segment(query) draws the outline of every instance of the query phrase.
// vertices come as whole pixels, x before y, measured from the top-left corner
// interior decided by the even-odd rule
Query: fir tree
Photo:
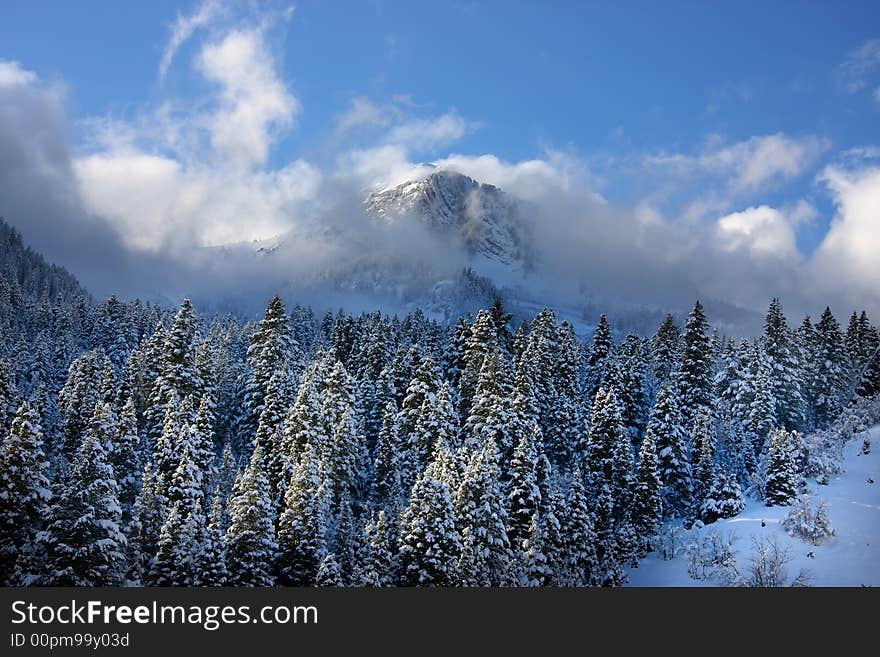
[[[615,501],[615,512],[620,519],[629,504],[630,489],[632,481],[633,459],[630,439],[623,426],[616,394],[613,388],[606,390],[600,389],[595,398],[589,436],[589,453],[588,458],[589,468],[588,483],[591,493],[594,497],[598,496],[601,489],[606,488]]]
[[[703,499],[699,512],[699,516],[703,523],[708,524],[720,519],[735,517],[746,508],[741,488],[735,477],[718,468],[713,471],[714,477]]]
[[[340,567],[333,552],[328,552],[321,561],[315,579],[315,585],[322,587],[341,587],[345,585]]]
[[[318,569],[327,551],[326,543],[328,503],[328,493],[323,477],[319,452],[315,445],[308,445],[300,461],[295,468],[286,492],[284,508],[278,521],[278,583],[284,585],[309,586],[315,583]]]
[[[197,572],[200,576],[200,585],[205,586],[224,586],[228,578],[227,563],[225,545],[223,539],[223,534],[225,530],[225,512],[222,497],[215,490],[210,516],[205,535],[205,540],[198,564]]]
[[[542,498],[538,483],[538,445],[540,438],[537,421],[532,419],[532,431],[524,431],[516,448],[510,466],[510,480],[508,490],[509,518],[508,523],[508,537],[511,547],[520,546],[528,538],[535,515],[541,507]]]
[[[667,315],[657,332],[651,340],[653,373],[658,386],[664,385],[677,368],[681,346],[681,332],[672,315]]]
[[[700,413],[712,414],[714,397],[713,382],[713,362],[708,323],[701,304],[698,300],[687,320],[683,338],[680,368],[678,374],[678,389],[682,398],[681,410],[685,426],[691,426],[695,417]]]
[[[686,451],[686,439],[676,393],[668,384],[662,388],[655,405],[652,409],[646,433],[651,435],[656,442],[659,461],[660,477],[663,484],[663,509],[666,514],[682,517],[690,507],[693,493],[693,485],[690,464]]]
[[[48,524],[42,540],[47,557],[47,565],[44,577],[47,584],[59,586],[115,586],[121,584],[124,573],[126,539],[120,528],[121,516],[116,483],[111,465],[107,461],[107,454],[100,440],[100,433],[92,427],[88,432],[73,461],[69,481],[50,511]]]
[[[457,582],[456,564],[461,548],[461,539],[455,524],[455,512],[445,474],[451,467],[452,457],[446,446],[440,446],[435,459],[419,478],[413,488],[409,503],[401,517],[401,534],[399,550],[402,584],[412,586],[449,586]]]
[[[224,539],[227,553],[229,576],[228,583],[233,586],[271,586],[273,582],[273,560],[276,550],[269,483],[263,468],[263,456],[258,445],[252,455],[248,466],[237,479],[229,505],[230,524]]]
[[[582,482],[580,471],[576,470],[572,478],[566,513],[563,518],[561,532],[566,544],[565,550],[564,581],[566,585],[580,587],[589,586],[597,566],[596,537],[592,517],[589,510],[586,491]]]
[[[507,531],[507,513],[501,486],[498,448],[493,440],[487,440],[480,452],[474,454],[464,475],[455,499],[456,525],[462,533],[463,550],[458,569],[461,584],[469,586],[500,586],[507,583],[511,565],[511,554]]]
[[[151,463],[145,464],[141,478],[141,488],[131,509],[131,519],[126,529],[128,548],[128,569],[126,575],[127,580],[136,584],[147,584],[149,579],[150,562],[157,551],[159,538],[165,515],[165,502],[162,491],[163,487],[159,481]]]
[[[584,398],[589,401],[594,400],[600,388],[607,385],[608,367],[614,356],[614,345],[610,327],[606,315],[602,313],[597,324],[587,360],[587,376],[584,389]]]
[[[659,468],[659,459],[653,434],[649,432],[645,437],[639,449],[635,488],[631,513],[631,522],[641,538],[641,547],[640,551],[642,555],[651,547],[652,539],[658,532],[663,515],[662,498],[662,485]]]
[[[802,387],[800,355],[795,343],[793,335],[782,312],[779,299],[775,298],[771,303],[765,323],[764,345],[771,371],[770,381],[772,396],[775,402],[774,412],[778,422],[787,429],[801,429],[805,422],[805,404],[802,394]]]
[[[42,448],[43,439],[39,418],[26,400],[21,404],[12,423],[11,429],[0,450],[0,581],[9,586],[22,583],[21,577],[28,564],[21,563],[25,549],[33,540],[37,531],[45,520],[47,503],[50,497],[48,480],[46,476],[47,466]]]
[[[793,435],[783,429],[778,429],[774,432],[770,445],[765,487],[765,501],[768,506],[785,506],[793,503],[798,494],[800,480],[792,448]]]

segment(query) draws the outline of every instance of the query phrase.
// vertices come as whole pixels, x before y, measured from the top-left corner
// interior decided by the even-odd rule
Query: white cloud
[[[164,79],[178,50],[198,29],[207,27],[221,15],[224,5],[218,0],[204,0],[192,15],[185,15],[178,13],[177,17],[170,29],[171,34],[159,64],[159,76],[160,80]]]
[[[726,189],[727,193],[738,194],[760,190],[776,183],[793,179],[805,173],[816,161],[821,154],[830,148],[830,142],[826,139],[815,136],[795,138],[780,133],[769,135],[757,136],[731,144],[724,144],[720,137],[714,135],[697,154],[672,153],[648,156],[644,161],[646,168],[680,181],[686,181],[689,176],[700,175],[709,177]]]
[[[856,168],[844,168],[840,166],[828,166],[820,177],[833,196],[837,210],[828,233],[814,255],[812,267],[817,282],[823,290],[842,292],[847,299],[867,298],[880,305],[880,257],[880,167],[869,165]]]
[[[299,101],[288,90],[276,71],[274,61],[264,42],[264,35],[260,29],[233,31],[220,40],[209,43],[202,49],[197,59],[197,68],[207,79],[220,84],[220,97],[217,110],[207,119],[211,142],[215,151],[223,160],[242,167],[264,164],[267,160],[274,130],[291,126],[300,108]]]
[[[412,119],[394,127],[386,137],[388,143],[405,146],[414,152],[423,152],[453,143],[459,140],[476,126],[466,121],[453,109],[444,114],[436,117],[420,119]]]
[[[336,127],[336,136],[341,136],[357,128],[366,126],[373,127],[387,127],[392,122],[394,107],[383,107],[364,97],[356,97],[351,100],[349,108],[338,117]]]
[[[794,216],[788,216],[779,210],[765,205],[761,205],[721,217],[716,223],[716,235],[720,248],[729,252],[738,251],[761,257],[768,257],[794,261],[799,259],[794,228],[795,221],[801,217],[806,208],[799,206]]]
[[[31,85],[37,81],[37,77],[34,72],[24,69],[18,61],[0,60],[0,87],[14,87]]]
[[[841,66],[841,72],[846,89],[853,94],[867,87],[870,76],[880,68],[880,38],[867,41],[857,48],[850,52],[846,60]]]

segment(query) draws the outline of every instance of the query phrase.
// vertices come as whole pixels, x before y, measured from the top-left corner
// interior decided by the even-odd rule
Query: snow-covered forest
[[[796,502],[808,476],[820,482],[835,473],[843,443],[853,432],[846,409],[876,408],[880,384],[880,335],[864,311],[853,312],[843,324],[830,310],[790,325],[779,299],[771,300],[763,334],[739,341],[716,333],[698,301],[682,327],[670,315],[651,336],[619,335],[603,315],[585,340],[548,308],[514,327],[501,301],[448,327],[415,312],[403,317],[375,313],[315,315],[311,309],[272,298],[259,321],[201,314],[186,300],[175,309],[116,299],[94,302],[67,271],[48,264],[5,224],[0,226],[0,577],[8,585],[69,585],[586,586],[623,584],[626,569],[662,546],[661,528],[671,521],[689,527],[735,516],[751,497],[773,507]]]

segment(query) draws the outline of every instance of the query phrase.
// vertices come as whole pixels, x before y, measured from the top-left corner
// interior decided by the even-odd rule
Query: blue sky
[[[413,2],[238,2],[234,1],[122,3],[87,0],[80,2],[5,2],[0,27],[0,60],[29,75],[27,83],[59,97],[72,163],[88,214],[105,218],[131,248],[159,250],[181,229],[195,242],[220,243],[242,228],[199,209],[184,221],[176,218],[195,192],[225,179],[231,163],[254,178],[247,188],[261,187],[260,199],[237,197],[229,204],[265,203],[266,220],[249,226],[246,237],[264,238],[286,226],[292,215],[313,213],[327,181],[354,177],[362,187],[392,184],[422,172],[417,163],[434,160],[485,178],[531,200],[540,195],[537,178],[625,209],[639,226],[697,224],[730,252],[745,248],[751,258],[767,251],[801,269],[819,257],[833,261],[874,206],[873,185],[880,120],[880,5],[875,2]],[[132,179],[163,203],[149,212],[166,226],[143,231],[143,207],[124,207]],[[869,199],[855,219],[843,216],[865,185]],[[828,244],[829,229],[835,216],[850,230]],[[283,196],[283,208],[264,199]]]

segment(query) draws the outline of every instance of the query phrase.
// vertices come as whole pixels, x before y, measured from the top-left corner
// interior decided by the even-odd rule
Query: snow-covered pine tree
[[[318,569],[315,580],[315,585],[321,587],[340,587],[345,586],[341,569],[333,552],[328,552],[323,558]]]
[[[583,397],[588,403],[592,403],[601,387],[606,385],[607,372],[609,364],[614,357],[614,344],[610,326],[605,314],[601,314],[595,330],[586,364],[586,379],[584,384]]]
[[[665,515],[683,517],[691,507],[693,491],[692,476],[689,457],[687,453],[686,436],[676,394],[671,385],[667,384],[661,389],[656,402],[651,412],[646,434],[650,433],[656,442],[659,461],[660,476],[663,486],[663,507]]]
[[[542,497],[538,482],[538,447],[541,440],[540,431],[536,418],[531,419],[531,429],[522,432],[509,466],[510,474],[507,490],[508,508],[508,537],[510,545],[515,549],[523,544],[532,530],[532,523],[542,504]]]
[[[489,311],[481,310],[478,314],[470,328],[462,357],[462,367],[459,386],[459,400],[460,404],[459,413],[463,418],[468,417],[473,398],[476,393],[481,372],[484,366],[484,360],[498,348],[496,326]]]
[[[73,461],[68,482],[51,508],[46,531],[40,536],[46,555],[46,565],[42,580],[46,584],[58,586],[115,586],[121,583],[124,575],[126,539],[120,528],[121,515],[115,478],[101,439],[100,425],[96,422],[91,425]]]
[[[126,580],[137,585],[149,583],[150,562],[158,549],[158,542],[165,515],[165,501],[163,495],[163,488],[151,463],[145,464],[141,478],[141,486],[131,510],[131,519],[126,528],[128,567],[126,573]]]
[[[409,502],[401,517],[401,531],[399,551],[402,584],[412,586],[450,586],[457,582],[457,562],[461,549],[461,539],[455,523],[455,511],[449,487],[446,481],[447,473],[454,468],[448,446],[439,445],[434,460],[419,477],[412,490]]]
[[[242,418],[238,427],[244,435],[253,436],[257,429],[272,376],[283,369],[298,363],[299,353],[290,330],[289,319],[283,302],[277,295],[269,301],[264,317],[250,337],[250,341],[247,351],[247,361],[250,368],[250,375],[247,380],[242,408]],[[270,432],[274,431],[274,425]]]
[[[228,560],[229,584],[233,586],[271,586],[273,582],[273,561],[276,551],[273,511],[268,480],[263,468],[263,456],[258,445],[254,450],[247,468],[238,476],[229,505],[230,524],[224,538]]]
[[[312,586],[315,582],[319,567],[327,552],[326,537],[329,506],[329,494],[322,470],[319,446],[309,443],[295,468],[285,494],[285,505],[278,521],[278,546],[277,561],[278,583],[282,585]]]
[[[734,517],[745,509],[745,503],[740,485],[734,476],[725,472],[722,468],[716,467],[713,471],[713,478],[703,498],[699,511],[699,518],[705,524],[709,524],[721,519]]]
[[[814,416],[817,426],[826,427],[836,419],[842,407],[845,387],[845,357],[840,326],[827,306],[816,326],[815,336],[818,341],[814,349],[812,397],[814,401]]]
[[[774,431],[770,445],[767,471],[765,481],[765,502],[767,506],[785,506],[793,503],[796,499],[799,492],[800,478],[794,456],[792,445],[793,437],[791,433],[780,428]]]
[[[101,359],[98,352],[92,351],[83,354],[70,365],[68,378],[58,397],[58,408],[61,416],[63,435],[61,443],[61,453],[68,458],[72,458],[82,441],[100,396],[101,384]]]
[[[140,488],[140,475],[141,471],[139,447],[140,442],[138,434],[136,410],[133,398],[129,397],[122,410],[117,423],[117,434],[110,457],[119,488],[119,501],[123,511],[123,518],[126,523],[130,520],[130,511]]]
[[[597,550],[597,539],[587,497],[580,470],[576,468],[571,481],[566,511],[561,520],[561,533],[565,540],[564,581],[566,586],[582,587],[590,585],[598,565]]]
[[[511,561],[511,551],[507,533],[508,517],[500,479],[499,450],[492,438],[486,440],[479,452],[473,454],[455,497],[455,525],[462,534],[462,553],[458,566],[459,582],[466,586],[500,586],[510,583]]]
[[[11,365],[7,358],[0,357],[0,436],[6,436],[10,429],[19,407],[19,392],[15,384]]]
[[[713,372],[713,358],[708,323],[701,303],[697,301],[687,320],[683,337],[680,368],[678,374],[678,390],[681,397],[681,410],[685,427],[690,427],[699,412],[712,414],[714,405]]]
[[[659,530],[663,515],[662,498],[662,482],[660,476],[658,456],[653,432],[648,432],[641,444],[638,455],[638,461],[630,520],[640,539],[640,552],[642,557],[652,547],[653,539]]]
[[[623,425],[616,393],[613,388],[605,389],[600,388],[595,399],[589,434],[588,467],[587,486],[593,499],[597,499],[603,489],[607,489],[614,503],[615,517],[621,520],[630,503],[633,468],[633,456],[630,438]]]
[[[681,332],[672,315],[667,315],[657,332],[651,339],[652,355],[652,368],[658,389],[668,381],[670,377],[677,369],[680,356],[681,344]]]
[[[800,361],[800,353],[791,330],[782,311],[779,299],[773,298],[765,322],[764,347],[771,371],[770,383],[775,406],[775,416],[780,424],[790,430],[801,430],[805,423],[805,404],[803,396],[802,365]]]
[[[189,512],[185,510],[180,502],[172,503],[171,509],[160,531],[156,554],[150,565],[149,581],[156,586],[190,586],[195,585],[193,578],[195,568],[194,559],[194,548],[198,548],[193,533],[193,526]]]
[[[599,586],[619,586],[627,579],[621,564],[622,548],[619,538],[620,525],[615,521],[614,512],[614,503],[610,492],[607,487],[601,490],[595,505],[594,516],[594,528],[596,536],[596,564],[593,570],[591,584]]]
[[[773,392],[772,370],[763,349],[757,343],[752,353],[753,383],[753,394],[746,426],[755,439],[755,449],[759,452],[773,430],[777,425],[776,402]]]
[[[26,571],[32,564],[21,563],[27,546],[31,544],[45,520],[47,506],[50,496],[47,465],[42,447],[43,437],[39,418],[29,402],[24,401],[20,406],[12,423],[11,429],[0,449],[0,582],[9,587],[26,583]]]
[[[425,396],[414,427],[406,443],[402,443],[401,455],[402,485],[405,490],[410,490],[418,475],[431,460],[433,451],[439,440],[453,449],[457,446],[459,429],[457,416],[452,398],[452,390],[448,382],[444,382],[436,396]],[[406,438],[403,433],[398,433],[398,440],[402,441]]]
[[[205,534],[204,544],[197,563],[197,569],[201,586],[225,586],[228,577],[226,553],[223,538],[225,530],[225,511],[223,501],[219,491],[214,492],[211,510]]]
[[[365,553],[359,571],[359,582],[361,586],[378,587],[394,586],[398,580],[397,559],[396,555],[397,539],[395,528],[384,509],[380,509],[374,520],[369,522],[364,529],[367,538]]]

